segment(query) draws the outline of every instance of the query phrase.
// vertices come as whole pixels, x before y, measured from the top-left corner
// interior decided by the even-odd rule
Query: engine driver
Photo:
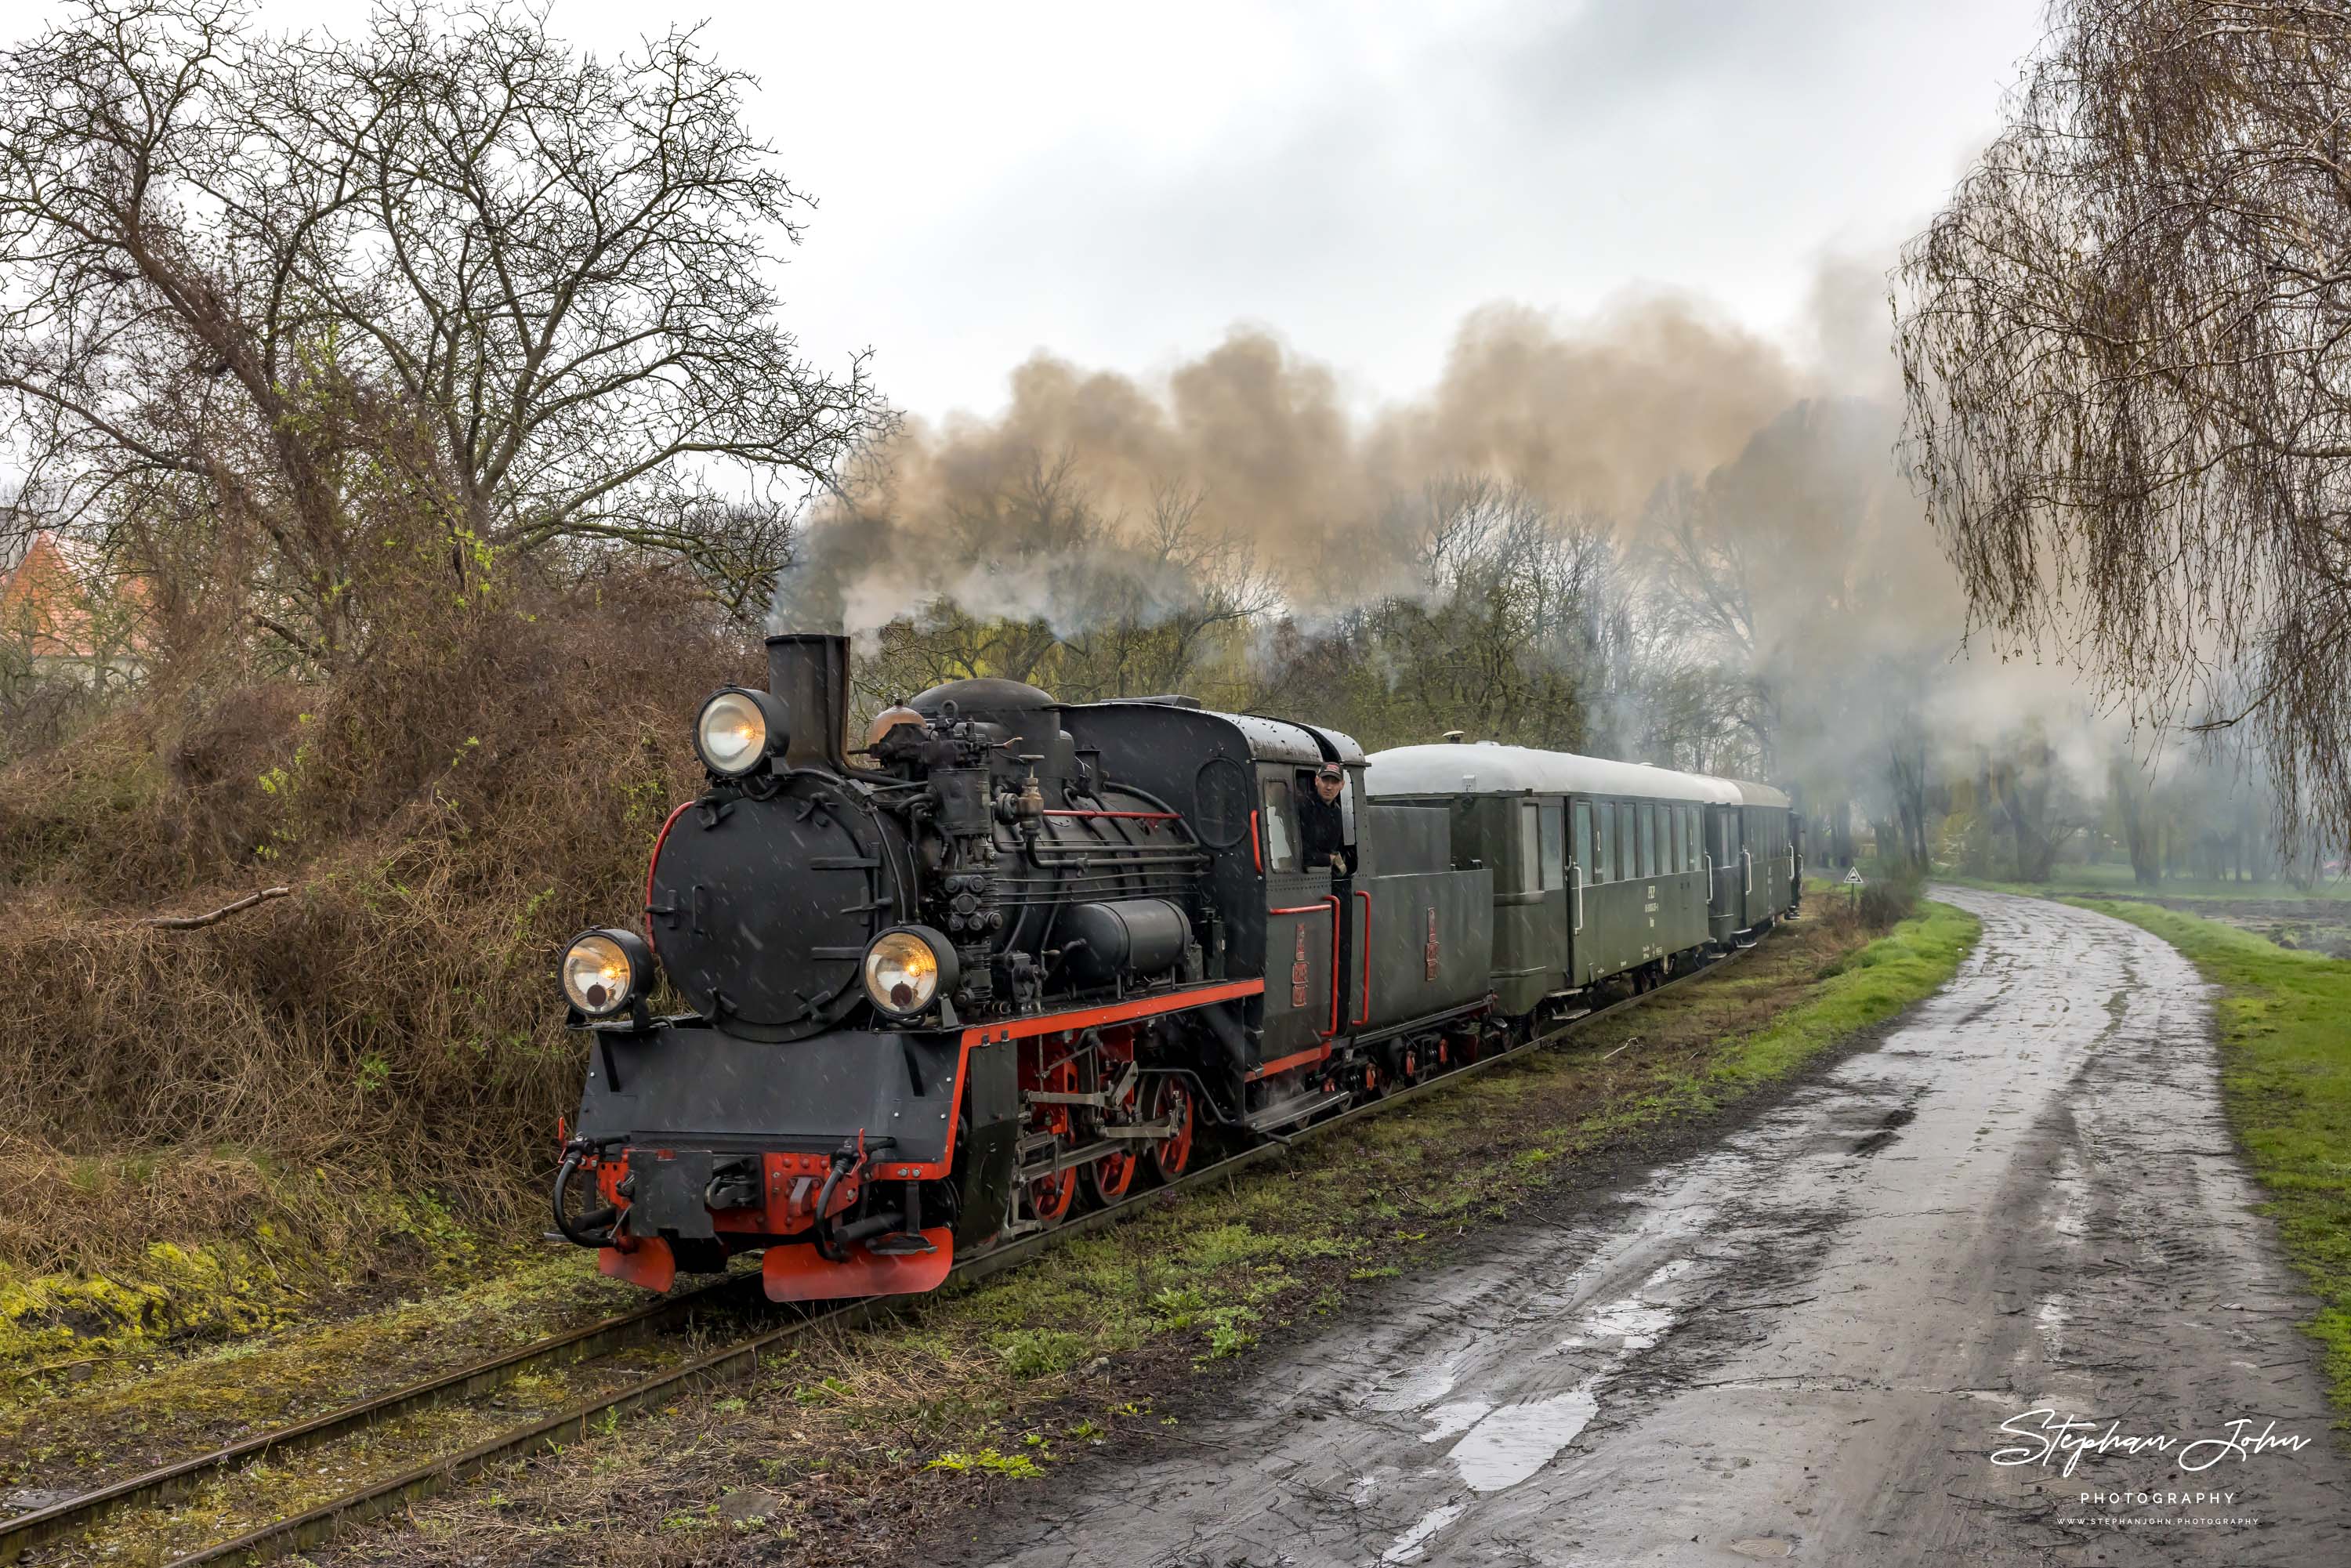
[[[1303,793],[1298,802],[1304,864],[1311,866],[1330,865],[1336,879],[1349,876],[1352,867],[1345,841],[1343,820],[1340,800],[1345,787],[1345,774],[1339,763],[1324,763],[1314,777],[1311,790]]]

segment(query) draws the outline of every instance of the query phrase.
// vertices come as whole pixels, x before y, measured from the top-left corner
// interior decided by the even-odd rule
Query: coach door
[[[1590,967],[1585,954],[1586,897],[1593,864],[1593,824],[1591,802],[1578,800],[1572,804],[1569,857],[1566,872],[1569,934],[1566,967],[1571,985],[1581,985],[1589,977]]]
[[[1740,808],[1711,805],[1705,809],[1705,834],[1710,934],[1715,942],[1725,944],[1743,922],[1743,896],[1741,891],[1743,870],[1739,858],[1742,845],[1739,824]]]

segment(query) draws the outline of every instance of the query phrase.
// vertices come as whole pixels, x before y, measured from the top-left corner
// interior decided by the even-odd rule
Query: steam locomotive
[[[928,1291],[967,1256],[1183,1174],[1207,1143],[1260,1139],[1528,1038],[1795,912],[1802,872],[1799,821],[1783,793],[1763,786],[1489,743],[1414,746],[1367,757],[1349,736],[1301,721],[1214,712],[1182,695],[1068,705],[1009,679],[955,680],[881,713],[854,759],[845,753],[848,643],[836,636],[770,637],[768,689],[726,687],[705,701],[694,734],[709,787],[664,823],[648,870],[641,929],[594,929],[573,940],[559,967],[571,1024],[590,1040],[584,1095],[554,1184],[556,1224],[612,1274],[655,1291],[756,1249],[767,1295],[779,1301]],[[1346,774],[1340,806],[1351,875],[1301,863],[1298,800],[1329,763]],[[653,1016],[657,966],[690,1011]]]

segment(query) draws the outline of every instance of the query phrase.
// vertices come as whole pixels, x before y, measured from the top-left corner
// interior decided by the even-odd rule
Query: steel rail
[[[501,1385],[542,1365],[596,1357],[646,1338],[663,1323],[744,1291],[757,1278],[744,1273],[515,1348],[496,1356],[193,1457],[163,1465],[40,1510],[0,1521],[0,1564],[12,1563],[35,1545],[84,1531],[108,1515],[131,1507],[153,1505],[188,1495],[214,1475],[267,1457],[311,1448],[413,1411],[466,1397]]]
[[[494,1464],[579,1441],[623,1415],[666,1402],[703,1385],[720,1385],[749,1377],[773,1354],[803,1336],[823,1329],[851,1329],[906,1315],[930,1296],[865,1298],[813,1312],[615,1392],[590,1396],[455,1454],[437,1456],[297,1515],[169,1561],[168,1568],[258,1563],[322,1544],[343,1529],[439,1493]],[[1279,1135],[1116,1203],[1015,1239],[954,1266],[948,1281],[970,1284],[1021,1264],[1062,1242],[1123,1221],[1150,1205],[1226,1180],[1350,1124],[1553,1046],[1595,1020],[1636,1006],[1737,960],[1751,945],[1729,951],[1657,986],[1578,1016],[1547,1033],[1440,1072],[1282,1136]],[[98,1511],[113,1511],[133,1500],[158,1501],[181,1493],[138,1490],[189,1477],[182,1491],[200,1484],[204,1473],[226,1469],[327,1422],[341,1420],[343,1432],[371,1424],[359,1414],[405,1397],[404,1409],[439,1401],[428,1390],[447,1389],[508,1361],[538,1352],[540,1362],[560,1352],[540,1348],[681,1309],[749,1284],[745,1275],[704,1288],[692,1295],[528,1347],[509,1355],[278,1434],[258,1437],[8,1523],[13,1530],[114,1494]],[[0,1536],[0,1563],[14,1560]]]

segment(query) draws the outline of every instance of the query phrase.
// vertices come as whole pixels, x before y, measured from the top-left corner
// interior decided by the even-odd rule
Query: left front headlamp
[[[561,984],[568,1000],[579,1012],[591,1018],[609,1017],[622,1010],[650,989],[653,978],[653,958],[647,944],[636,934],[614,928],[601,928],[578,936],[565,951],[560,967]]]

